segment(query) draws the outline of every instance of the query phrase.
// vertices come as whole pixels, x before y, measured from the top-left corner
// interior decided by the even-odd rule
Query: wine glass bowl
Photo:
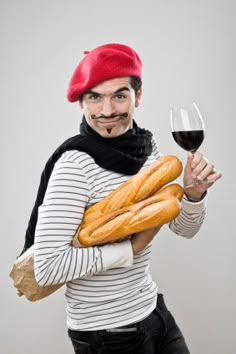
[[[190,151],[194,154],[198,149],[202,143],[204,139],[205,135],[205,128],[203,119],[199,110],[195,102],[190,105],[178,108],[172,108],[170,114],[170,118],[172,135],[177,144],[186,151]],[[200,181],[196,179],[193,183],[185,186],[185,188],[190,188],[197,184],[206,183],[212,183],[212,181],[206,180]]]
[[[193,103],[188,106],[177,109],[171,108],[171,128],[173,137],[177,144],[182,148],[193,153],[196,152],[199,147],[202,143],[204,139],[205,131],[204,122],[202,118],[199,110],[196,104],[197,103]]]

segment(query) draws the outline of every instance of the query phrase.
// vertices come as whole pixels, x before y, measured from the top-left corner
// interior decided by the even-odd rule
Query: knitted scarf
[[[151,145],[152,133],[149,131],[139,127],[134,120],[133,124],[133,128],[129,130],[123,135],[113,138],[103,138],[88,125],[84,117],[80,126],[80,134],[79,134],[68,139],[57,148],[48,160],[42,173],[35,203],[29,221],[25,236],[25,242],[22,254],[31,246],[34,244],[34,238],[38,215],[38,207],[42,204],[49,180],[55,164],[63,153],[70,150],[76,150],[86,152],[95,160],[96,164],[105,169],[127,175],[132,175],[137,173],[143,165],[152,151],[152,143]]]

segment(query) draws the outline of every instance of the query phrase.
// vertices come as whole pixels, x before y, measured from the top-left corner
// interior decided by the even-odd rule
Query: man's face
[[[104,81],[83,94],[80,104],[88,124],[92,128],[101,136],[105,138],[113,138],[124,134],[128,129],[132,128],[133,117],[134,113],[134,108],[138,107],[141,94],[141,89],[135,96],[135,91],[131,86],[129,77],[122,77]]]

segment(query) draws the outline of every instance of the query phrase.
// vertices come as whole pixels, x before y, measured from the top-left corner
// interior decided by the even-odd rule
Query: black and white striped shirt
[[[38,219],[35,236],[34,256],[35,264],[35,275],[38,283],[42,286],[67,282],[66,296],[67,304],[67,327],[74,330],[96,330],[122,326],[141,320],[151,313],[156,306],[157,286],[150,274],[149,265],[151,249],[151,243],[141,252],[134,257],[130,240],[119,242],[98,247],[72,248],[71,242],[77,229],[81,222],[85,208],[99,201],[130,177],[103,169],[96,164],[92,157],[83,152],[75,151],[69,151],[64,153],[56,163],[50,179],[43,203],[39,208]],[[203,221],[205,212],[205,202],[193,203],[183,200],[180,215],[170,224],[170,228],[177,234],[190,238],[198,231]],[[158,151],[153,141],[153,153],[146,162],[145,166],[161,156]]]

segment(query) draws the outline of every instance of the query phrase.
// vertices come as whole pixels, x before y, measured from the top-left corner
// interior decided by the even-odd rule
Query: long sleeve
[[[88,203],[90,192],[88,182],[86,177],[84,171],[78,163],[71,160],[64,160],[62,158],[56,163],[50,179],[43,203],[39,209],[37,227],[36,225],[34,256],[34,269],[37,282],[42,286],[66,282],[89,275],[95,274],[108,269],[131,266],[133,261],[132,247],[129,240],[111,245],[107,245],[99,247],[78,248],[72,248],[71,243],[72,239],[82,219],[84,211]]]
[[[176,234],[184,237],[189,239],[196,235],[200,229],[205,217],[206,209],[206,198],[199,202],[190,202],[184,197],[181,203],[181,211],[178,217],[171,222],[169,224],[170,229]],[[154,139],[152,139],[152,146],[153,150],[152,152],[154,156],[158,159],[162,154],[160,153],[156,143]]]
[[[181,211],[178,217],[173,220],[169,225],[170,229],[175,233],[180,236],[191,239],[200,229],[205,217],[206,209],[206,197],[201,201],[196,203],[190,202],[184,197],[181,203]]]

